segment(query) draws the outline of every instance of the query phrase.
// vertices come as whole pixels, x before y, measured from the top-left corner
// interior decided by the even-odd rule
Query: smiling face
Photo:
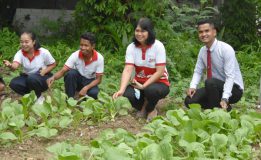
[[[80,40],[80,48],[81,52],[85,55],[92,54],[95,46],[95,44],[91,44],[90,41],[82,38]]]
[[[201,41],[202,42],[209,48],[210,48],[214,41],[216,36],[216,28],[215,30],[214,26],[213,26],[208,23],[204,23],[206,24],[202,24],[198,26],[198,32],[199,38]]]
[[[35,40],[33,40],[31,36],[29,36],[31,35],[27,33],[23,33],[20,38],[20,43],[21,49],[27,52],[30,52],[34,51]]]
[[[146,45],[146,40],[147,40],[149,35],[148,31],[147,31],[143,29],[138,25],[135,30],[135,37],[138,42],[142,45]]]

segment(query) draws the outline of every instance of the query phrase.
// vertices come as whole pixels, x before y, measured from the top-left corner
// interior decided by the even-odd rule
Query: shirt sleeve
[[[223,50],[224,61],[224,65],[225,79],[226,77],[225,82],[223,90],[222,98],[224,98],[228,99],[232,94],[231,92],[233,87],[235,75],[236,71],[235,70],[236,66],[235,68],[236,61],[235,52],[232,47],[227,47],[226,50]]]
[[[23,57],[21,50],[19,50],[15,55],[13,61],[14,62],[18,62],[16,63],[22,64],[22,55]]]
[[[132,44],[130,44],[127,48],[125,58],[125,64],[129,64],[134,65],[134,56]]]
[[[70,69],[74,68],[76,61],[77,55],[78,57],[78,52],[74,53],[67,59],[67,60],[65,64],[65,66],[69,68]]]
[[[98,60],[98,65],[96,70],[96,74],[103,74],[104,70],[104,60],[103,56],[100,56]]]
[[[44,61],[45,65],[50,65],[54,63],[55,63],[55,59],[54,59],[51,54],[47,49],[45,52]]]
[[[155,47],[157,47],[156,60],[156,66],[165,65],[166,65],[166,51],[164,46],[161,42]]]
[[[198,57],[194,71],[194,72],[191,83],[190,84],[190,88],[194,88],[196,89],[198,84],[199,84],[201,78],[203,73],[203,71],[205,68],[205,66],[203,60],[203,55],[204,57],[203,53],[202,48],[199,53]]]

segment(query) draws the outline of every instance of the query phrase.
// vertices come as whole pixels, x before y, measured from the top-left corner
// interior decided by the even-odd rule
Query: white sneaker
[[[35,104],[39,104],[42,105],[45,99],[45,97],[41,95],[36,101]]]

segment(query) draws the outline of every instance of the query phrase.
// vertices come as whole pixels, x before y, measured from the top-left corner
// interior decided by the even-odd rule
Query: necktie
[[[211,53],[209,49],[207,51],[207,76],[208,80],[210,78],[212,78],[212,72],[211,59]]]

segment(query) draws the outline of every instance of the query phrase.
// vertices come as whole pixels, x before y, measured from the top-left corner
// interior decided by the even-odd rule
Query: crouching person
[[[198,34],[199,38],[205,45],[200,49],[192,80],[190,84],[190,88],[187,90],[187,96],[185,100],[185,104],[187,107],[191,104],[196,103],[200,104],[204,109],[211,109],[215,107],[226,109],[228,112],[232,109],[230,105],[236,103],[241,99],[244,89],[243,80],[237,59],[236,58],[234,49],[228,44],[224,42],[217,40],[216,37],[217,33],[216,28],[213,22],[209,20],[203,20],[198,23]],[[197,89],[197,87],[203,74],[206,68],[207,78],[205,81],[205,87]]]
[[[21,64],[23,68],[23,72],[19,76],[12,79],[9,86],[13,90],[18,94],[23,95],[29,93],[33,90],[38,98],[36,102],[38,104],[42,104],[45,98],[42,96],[42,92],[46,91],[48,88],[46,81],[52,75],[51,71],[55,68],[56,64],[55,60],[47,49],[41,48],[40,44],[36,38],[35,34],[31,32],[23,32],[20,37],[20,43],[21,49],[15,54],[14,59],[12,63],[7,60],[4,60],[4,64],[11,69],[16,70]]]
[[[51,87],[51,86],[55,80],[59,79],[64,76],[65,87],[65,91],[68,96],[74,98],[76,91],[79,91],[79,96],[82,97],[87,95],[97,100],[99,90],[98,85],[102,81],[102,77],[104,69],[104,59],[102,55],[94,49],[96,41],[95,36],[91,33],[88,32],[80,36],[80,50],[75,51],[67,60],[63,68],[56,73],[50,78],[47,81],[48,86]]]

